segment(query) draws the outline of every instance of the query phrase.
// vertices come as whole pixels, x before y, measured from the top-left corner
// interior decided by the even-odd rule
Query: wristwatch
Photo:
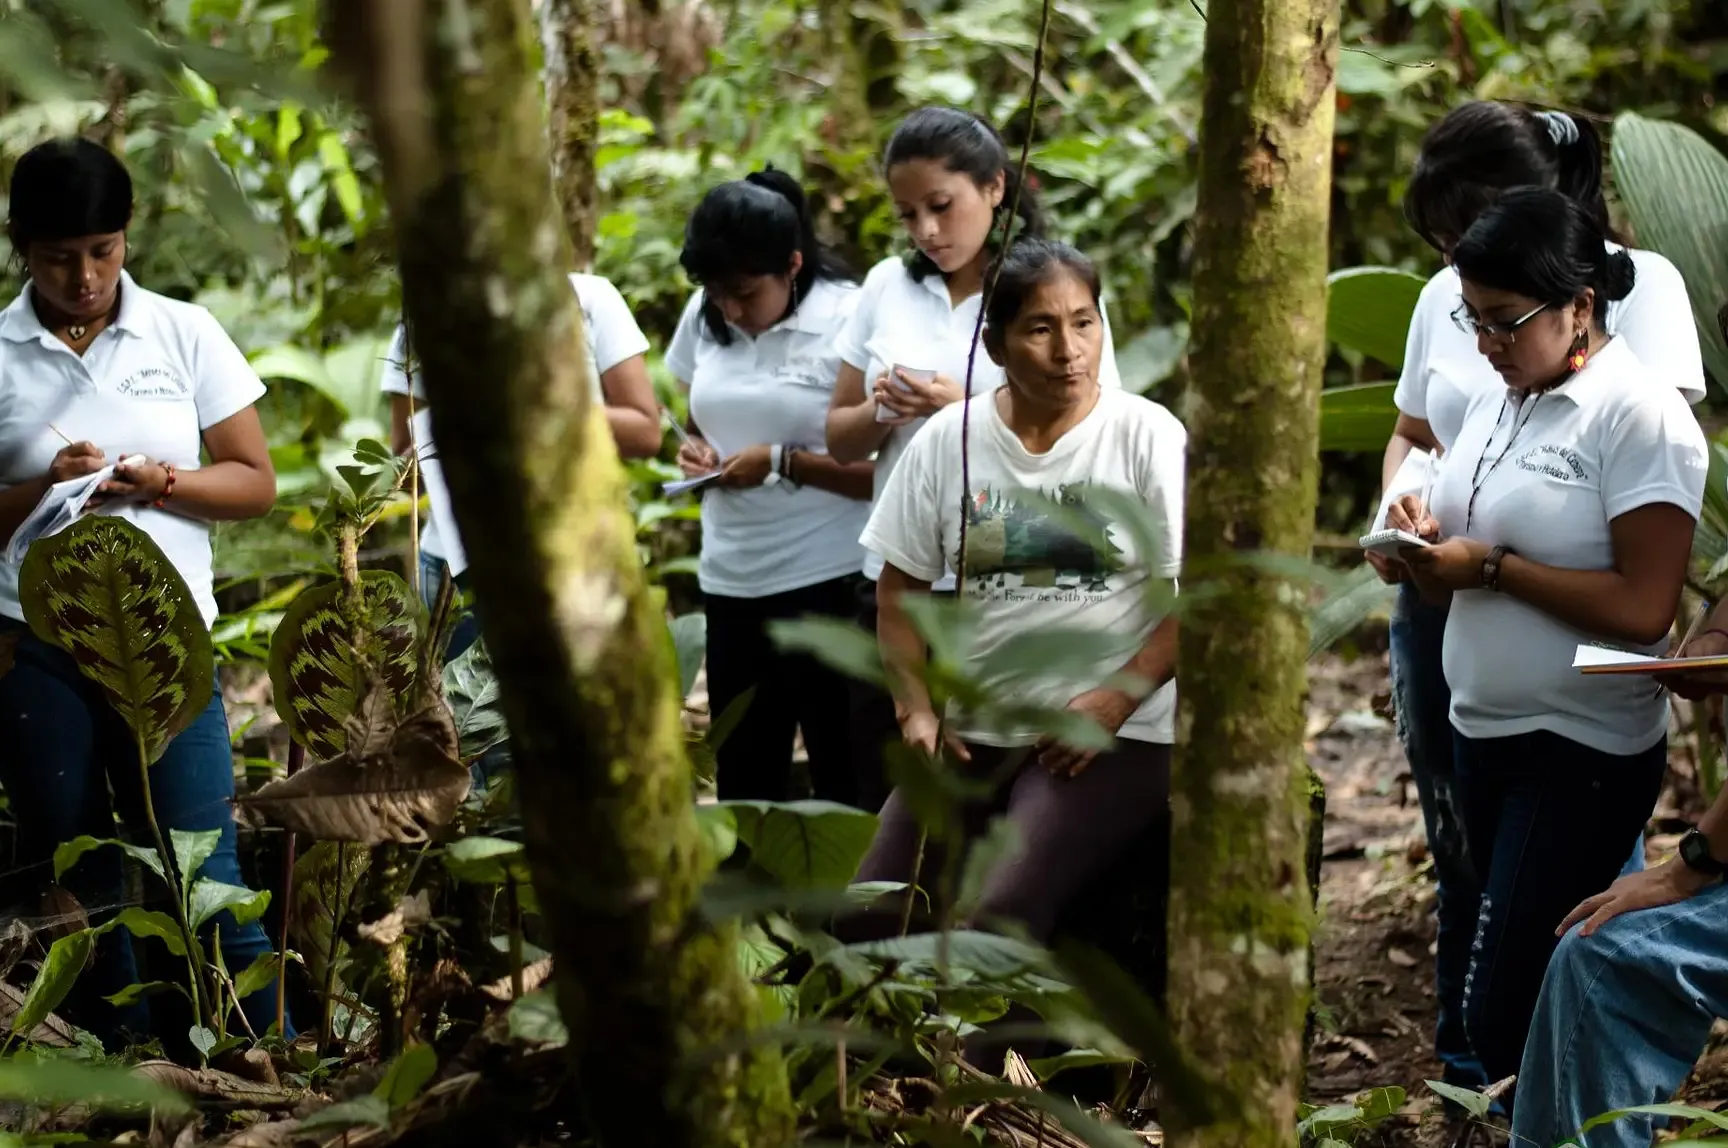
[[[1682,861],[1690,868],[1702,874],[1715,877],[1728,873],[1728,864],[1719,860],[1712,854],[1708,838],[1698,828],[1691,828],[1680,840],[1678,850]]]
[[[1499,589],[1499,581],[1502,563],[1509,550],[1504,546],[1494,546],[1483,560],[1481,575],[1483,588],[1496,593]]]

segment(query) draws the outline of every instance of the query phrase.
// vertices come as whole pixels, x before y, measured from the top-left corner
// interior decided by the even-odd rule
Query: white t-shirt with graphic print
[[[881,260],[867,275],[850,319],[836,336],[835,347],[841,360],[863,372],[867,395],[876,378],[894,365],[939,372],[964,387],[978,323],[982,293],[952,305],[943,276],[934,273],[915,281],[902,258],[897,256]],[[891,430],[876,455],[874,489],[879,499],[908,445],[928,420],[920,419]],[[1004,382],[1003,370],[992,361],[979,340],[972,366],[972,394],[988,394]],[[1098,379],[1103,387],[1121,388],[1107,311],[1101,301],[1103,344]],[[881,571],[882,557],[872,552],[865,558],[864,573],[874,581]],[[952,574],[937,581],[937,590],[953,589]]]
[[[140,453],[188,471],[201,466],[202,432],[253,405],[266,390],[244,355],[206,308],[147,291],[122,271],[117,319],[94,338],[81,358],[42,325],[31,304],[29,286],[0,314],[0,488],[40,479],[65,443],[55,429],[75,441],[92,441],[112,463],[125,454]],[[101,511],[128,519],[153,538],[186,581],[207,626],[216,618],[209,522],[138,503]],[[0,614],[23,620],[18,594],[19,567],[0,559]]]
[[[875,506],[862,540],[865,546],[913,578],[933,582],[959,561],[960,506],[968,507],[965,599],[978,614],[971,652],[975,667],[1015,636],[1036,631],[1083,629],[1116,640],[1089,672],[1014,682],[1016,701],[1059,708],[1081,693],[1104,684],[1139,650],[1162,619],[1156,592],[1161,582],[1177,578],[1181,563],[1186,431],[1168,409],[1118,388],[1102,390],[1094,410],[1043,454],[1030,453],[1002,419],[994,393],[973,399],[970,430],[970,489],[963,498],[960,461],[963,403],[940,410],[906,449]],[[1029,490],[1073,506],[1090,485],[1124,493],[1141,503],[1157,544],[1152,553],[1139,553],[1131,529],[1105,515],[1100,523],[1104,545],[1085,539],[1023,495]],[[1168,745],[1174,741],[1175,686],[1170,681],[1153,693],[1118,732],[1121,738]],[[987,728],[959,713],[954,727],[966,740],[995,745],[1029,744],[1037,731]],[[1036,667],[1021,666],[1016,672],[1036,674]],[[1103,512],[1096,503],[1086,514]]]
[[[1614,563],[1610,521],[1637,508],[1666,502],[1697,518],[1709,466],[1705,437],[1680,391],[1655,379],[1622,338],[1614,338],[1578,375],[1557,389],[1514,402],[1505,387],[1477,393],[1467,409],[1450,464],[1442,470],[1433,492],[1433,510],[1444,535],[1464,535],[1549,566],[1575,570],[1609,570]],[[1452,692],[1451,721],[1467,737],[1489,739],[1546,730],[1609,754],[1630,755],[1645,751],[1666,733],[1668,705],[1645,676],[1584,676],[1572,667],[1575,647],[1600,639],[1506,593],[1472,590],[1454,593],[1444,639],[1444,670]],[[1666,643],[1636,649],[1637,653],[1660,654]]]

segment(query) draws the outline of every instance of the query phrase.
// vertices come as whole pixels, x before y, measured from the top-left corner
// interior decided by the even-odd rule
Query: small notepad
[[[52,485],[13,534],[5,552],[5,561],[15,565],[21,562],[26,551],[33,542],[61,531],[73,523],[85,510],[87,503],[101,484],[111,478],[119,465],[136,465],[144,460],[142,455],[134,455],[92,473]]]
[[[1591,645],[1581,645],[1576,648],[1573,667],[1585,674],[1650,674],[1692,670],[1728,668],[1728,655],[1697,657],[1667,657],[1661,658]]]
[[[715,481],[722,472],[717,470],[702,475],[668,482],[663,485],[663,494],[668,498],[684,492],[698,490]]]

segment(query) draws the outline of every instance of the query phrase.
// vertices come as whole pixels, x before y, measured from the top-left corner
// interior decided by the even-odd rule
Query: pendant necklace
[[[67,328],[67,335],[74,341],[82,341],[88,332],[88,325],[72,325]]]

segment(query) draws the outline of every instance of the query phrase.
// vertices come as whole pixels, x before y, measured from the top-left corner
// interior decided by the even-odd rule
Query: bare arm
[[[890,563],[885,565],[877,585],[877,632],[881,653],[897,715],[903,727],[914,717],[927,718],[934,722],[936,717],[923,677],[927,656],[926,644],[903,606],[903,595],[929,595],[931,583],[915,578]]]
[[[1400,412],[1394,431],[1385,448],[1382,471],[1382,490],[1390,486],[1399,468],[1413,448],[1419,447],[1438,454],[1441,449],[1428,422]]]
[[[207,520],[239,520],[259,517],[271,511],[276,495],[276,478],[259,416],[254,407],[248,407],[204,430],[203,442],[210,459],[209,465],[179,473],[173,492],[165,508],[184,516]]]
[[[391,432],[391,449],[399,457],[408,455],[413,448],[412,436],[410,427],[411,407],[411,396],[393,392],[390,397]]]
[[[650,458],[658,454],[662,444],[659,408],[647,370],[644,356],[636,355],[612,366],[600,376],[600,380],[608,422],[620,455],[623,459]]]
[[[863,371],[849,364],[842,363],[832,397],[826,425],[828,450],[833,458],[841,462],[857,462],[865,459],[884,443],[894,428],[893,424],[876,421],[876,404],[867,389]]]
[[[874,465],[871,461],[843,463],[826,454],[795,448],[787,462],[787,472],[795,483],[810,486],[859,501],[868,501],[873,497]]]

